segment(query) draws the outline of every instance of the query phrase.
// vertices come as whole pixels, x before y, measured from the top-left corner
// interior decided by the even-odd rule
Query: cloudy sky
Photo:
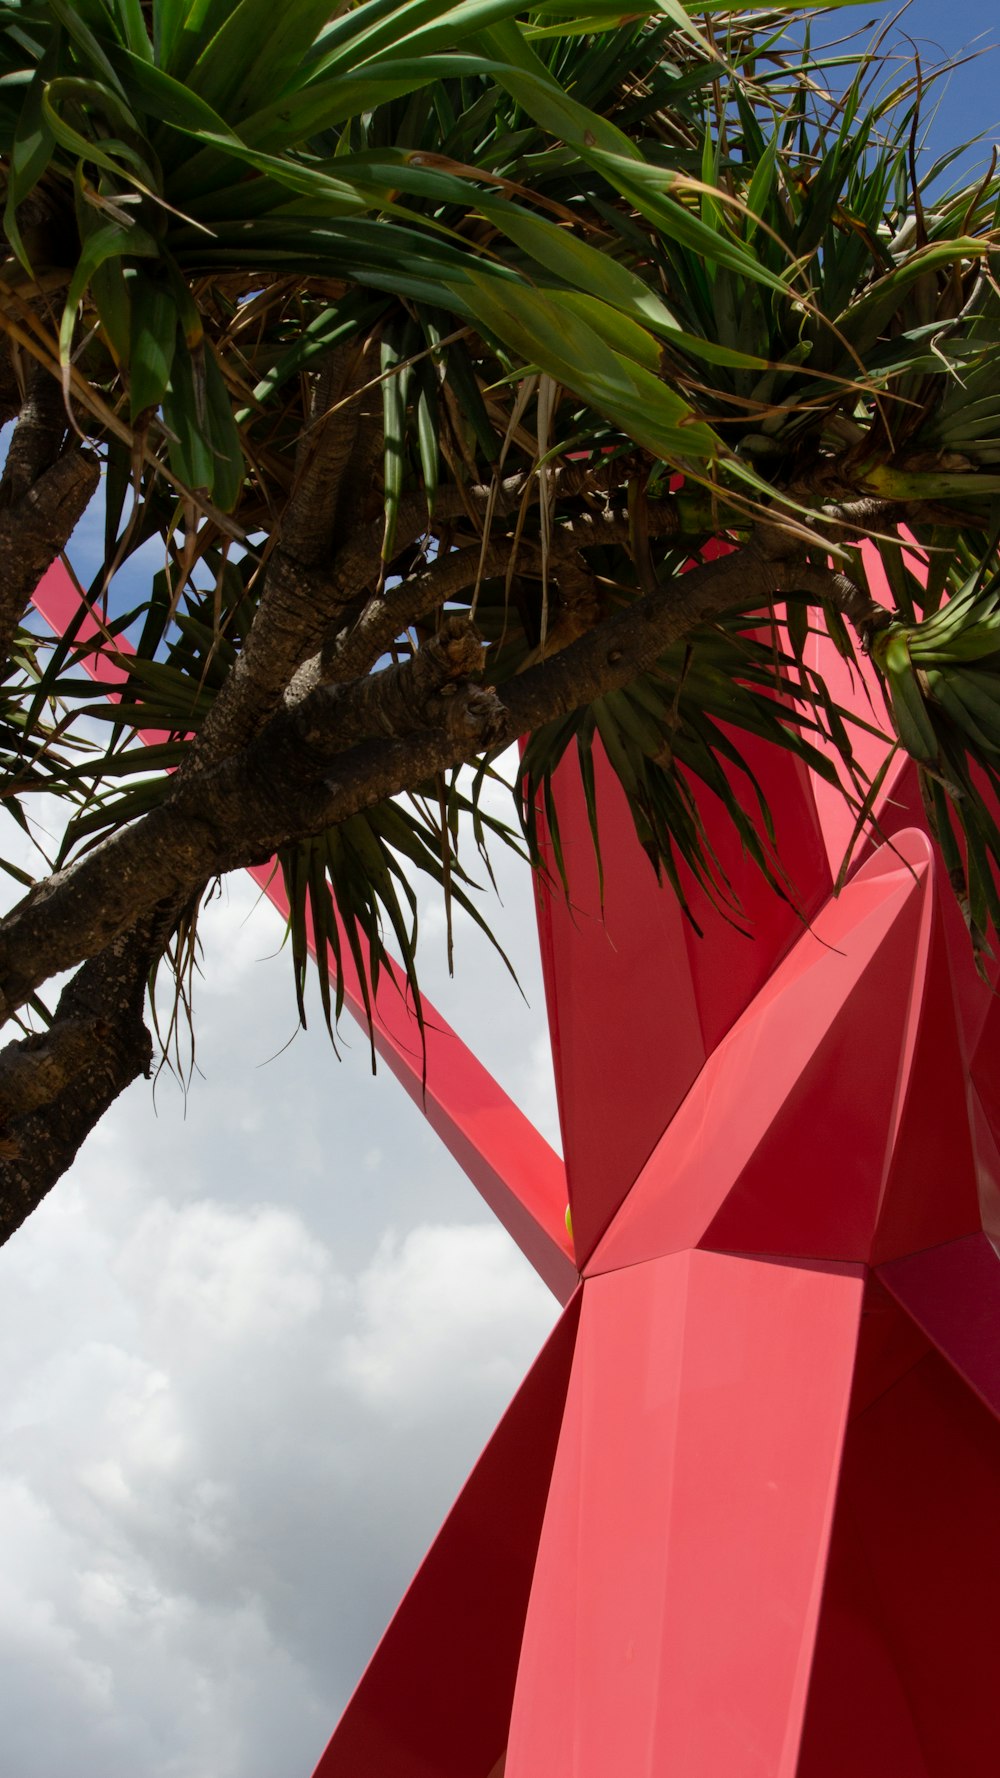
[[[396,1600],[454,1494],[551,1323],[556,1307],[389,1074],[372,1081],[365,1042],[350,1029],[340,1063],[318,1030],[289,1039],[296,1021],[280,920],[239,878],[205,918],[205,972],[198,991],[198,1076],[185,1096],[165,1074],[154,1092],[138,1084],[108,1116],[74,1170],[4,1251],[0,1341],[5,1386],[0,1404],[0,1767],[15,1778],[256,1778],[309,1773]],[[551,1121],[550,1068],[543,1029],[472,935],[460,939],[458,991],[448,1009],[523,1105]],[[515,872],[504,917],[524,955],[526,988],[538,1008],[526,888]],[[444,938],[428,908],[426,982],[434,994]]]
[[[298,1035],[280,920],[246,880],[235,879],[204,917],[205,971],[197,987],[197,1072],[186,1095],[169,1075],[133,1088],[102,1124],[73,1172],[0,1255],[0,1770],[25,1778],[307,1778],[402,1589],[491,1428],[553,1321],[556,1307],[386,1070],[371,1080],[366,1042],[347,1025],[339,1063],[321,1027]],[[440,914],[425,909],[425,989],[552,1141],[557,1137],[528,882],[501,860],[504,907],[497,917],[530,1004],[523,1003],[477,933],[459,932],[456,983],[447,982]],[[937,141],[995,125],[995,81],[983,64],[955,76],[935,129]],[[954,48],[985,27],[980,0],[941,9],[919,0],[908,17],[910,31]]]

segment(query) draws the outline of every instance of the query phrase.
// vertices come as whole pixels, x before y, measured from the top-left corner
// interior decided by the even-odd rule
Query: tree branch
[[[506,536],[485,544],[473,544],[438,557],[428,567],[366,604],[353,626],[328,636],[318,654],[305,661],[291,683],[284,702],[294,704],[320,685],[346,682],[370,670],[406,627],[421,620],[459,592],[475,584],[478,577],[486,581],[507,572],[515,542]],[[598,614],[595,582],[581,553],[588,548],[630,541],[629,515],[609,507],[565,519],[554,528],[549,545],[550,566],[557,584],[572,605],[587,604],[591,628]],[[672,501],[650,509],[649,532],[661,538],[679,536],[685,520],[677,503]],[[543,550],[538,538],[517,539],[517,564],[531,574],[541,574]],[[508,508],[514,507],[530,478],[518,476],[503,485]],[[548,639],[547,656],[565,643],[553,634]],[[489,490],[479,488],[468,491],[485,502]]]
[[[75,441],[62,453],[68,422],[59,381],[39,365],[32,369],[0,483],[0,659],[8,660],[15,631],[42,576],[63,549],[96,490],[100,477],[96,459]]]
[[[479,575],[488,580],[506,571],[511,555],[511,542],[506,539],[483,548],[478,543],[439,557],[425,569],[368,602],[353,626],[327,639],[322,649],[302,665],[289,688],[285,704],[294,704],[322,684],[346,683],[367,673],[406,628],[434,612],[457,593],[474,585]],[[523,544],[523,554],[533,568],[538,566],[539,548],[531,539]]]
[[[50,1030],[8,1045],[0,1054],[0,1244],[11,1236],[71,1164],[81,1144],[111,1104],[139,1074],[149,1076],[152,1041],[143,1021],[145,983],[157,949],[148,927],[114,941],[106,951],[85,964],[62,993]]]
[[[363,674],[344,686],[330,686],[324,699],[309,707],[314,713],[312,728],[301,722],[297,730],[305,747],[322,746],[325,758],[331,737],[336,737],[336,752],[344,751],[370,738],[382,735],[402,737],[430,727],[451,727],[455,704],[442,705],[442,700],[454,700],[458,682],[482,676],[486,653],[475,626],[466,615],[456,614],[445,618],[438,630],[411,659],[374,674]]]
[[[358,417],[354,403],[339,404],[365,360],[364,349],[354,341],[333,355],[314,392],[312,425],[304,431],[294,481],[277,542],[262,570],[263,585],[254,621],[244,646],[182,768],[185,775],[203,772],[209,764],[244,745],[273,711],[300,662],[316,649],[342,599],[341,589],[328,567],[337,534],[341,488],[357,435]]]
[[[485,748],[507,743],[649,670],[668,646],[730,609],[764,607],[782,590],[796,590],[804,572],[821,595],[856,609],[856,590],[839,575],[770,560],[752,546],[681,575],[493,692],[467,684],[442,703],[434,676],[424,700],[416,692],[424,652],[388,673],[346,688],[319,688],[294,708],[281,710],[243,751],[185,783],[175,778],[166,803],[44,882],[0,923],[0,1009],[7,1018],[51,974],[96,953],[165,900],[180,901],[215,874],[265,860],[286,841],[315,834],[450,767],[471,761]],[[370,737],[344,746],[367,725]]]
[[[36,364],[31,367],[17,425],[11,440],[0,484],[0,508],[17,504],[60,454],[68,423],[62,391],[58,379],[46,369]]]

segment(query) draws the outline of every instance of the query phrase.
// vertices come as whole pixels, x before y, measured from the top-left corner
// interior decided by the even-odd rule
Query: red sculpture
[[[754,932],[748,940],[703,903],[700,940],[637,848],[624,800],[609,772],[600,787],[606,895],[601,919],[584,800],[568,774],[560,803],[575,906],[542,889],[538,914],[567,1171],[450,1031],[431,1032],[431,1119],[566,1307],[562,1318],[478,1463],[371,1661],[316,1771],[316,1778],[840,1778],[991,1778],[998,1766],[994,1615],[1000,1592],[1000,1271],[987,1233],[1000,1232],[1000,1001],[977,975],[963,923],[927,835],[910,767],[889,773],[877,808],[885,843],[867,842],[840,897],[832,883],[852,823],[840,799],[796,762],[742,740],[778,820],[777,846],[798,896],[785,904],[712,832]],[[418,1092],[420,1054],[399,996],[380,996],[378,1044]],[[866,692],[829,650],[821,659],[838,698],[871,718]],[[568,1194],[576,1243],[571,1259],[562,1218]]]
[[[658,890],[610,772],[601,789],[606,921],[601,921],[584,802],[568,774],[560,808],[576,911],[542,891],[539,922],[580,1287],[469,1480],[377,1651],[316,1771],[319,1778],[826,1778],[986,1778],[998,1769],[995,1606],[1000,1594],[1000,1268],[983,1226],[1000,1231],[1000,1003],[977,976],[963,923],[925,830],[912,769],[890,773],[877,809],[886,844],[868,845],[841,896],[830,893],[852,823],[842,799],[795,763],[744,739],[778,820],[778,843],[808,925],[714,834],[753,926],[750,941],[703,905],[699,940],[668,890]],[[871,719],[866,691],[828,649],[821,658],[838,697]],[[870,767],[885,744],[867,740]]]

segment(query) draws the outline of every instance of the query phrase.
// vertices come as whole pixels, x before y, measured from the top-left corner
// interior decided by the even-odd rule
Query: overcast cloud
[[[281,921],[246,879],[235,879],[205,916],[205,973],[197,992],[199,1069],[185,1099],[172,1078],[133,1087],[94,1135],[74,1170],[3,1252],[0,1325],[0,1771],[19,1778],[307,1778],[372,1648],[448,1506],[553,1320],[557,1307],[386,1070],[371,1080],[366,1040],[346,1021],[340,1064],[320,1026],[279,1051],[296,1027]],[[460,934],[457,984],[442,981],[440,916],[428,908],[424,975],[430,992],[516,1096],[553,1133],[551,1081],[526,882],[508,866],[502,924],[521,964],[531,1012],[476,934]]]

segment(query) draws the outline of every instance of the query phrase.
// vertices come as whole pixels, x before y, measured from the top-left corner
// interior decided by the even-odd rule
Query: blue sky
[[[889,31],[886,43],[904,58],[908,54],[910,38],[926,70],[956,57],[965,58],[947,77],[934,83],[930,100],[928,147],[936,155],[985,131],[985,142],[960,164],[971,167],[988,159],[994,135],[1000,133],[1000,88],[996,47],[1000,42],[1000,22],[995,9],[977,0],[956,0],[944,5],[938,0],[912,0]],[[814,28],[827,40],[853,33],[865,45],[899,9],[885,6],[849,6],[830,14]]]

